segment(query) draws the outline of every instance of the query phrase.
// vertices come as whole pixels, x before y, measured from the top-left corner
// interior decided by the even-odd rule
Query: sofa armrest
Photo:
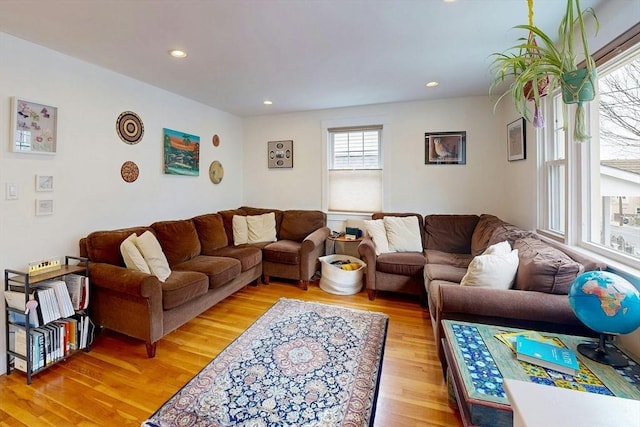
[[[301,274],[300,280],[307,281],[311,279],[317,270],[318,264],[318,258],[324,254],[326,238],[330,235],[330,229],[327,227],[322,227],[309,234],[302,242],[300,252],[300,276]]]
[[[366,288],[371,290],[375,290],[376,264],[377,259],[374,242],[371,238],[367,236],[362,240],[358,246],[358,253],[361,259],[363,259],[366,264]]]
[[[150,298],[155,295],[161,299],[162,285],[156,276],[141,272],[110,264],[90,262],[89,267],[91,286],[110,290],[110,291],[128,295],[140,298]]]

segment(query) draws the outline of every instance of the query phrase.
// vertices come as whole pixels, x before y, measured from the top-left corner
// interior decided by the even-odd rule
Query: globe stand
[[[577,346],[578,351],[583,355],[594,361],[614,367],[626,367],[629,363],[627,359],[615,348],[606,348],[605,344],[606,342],[606,334],[600,333],[599,343],[584,343]]]

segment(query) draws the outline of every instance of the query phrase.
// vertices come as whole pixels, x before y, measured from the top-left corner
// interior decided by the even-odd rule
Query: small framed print
[[[268,168],[293,168],[293,140],[286,140],[282,141],[268,141]]]
[[[36,192],[50,192],[54,190],[54,180],[52,175],[36,175]]]
[[[39,216],[48,215],[52,215],[53,213],[54,207],[54,203],[53,199],[37,199],[36,202],[36,215]]]
[[[508,145],[507,147],[508,151],[508,161],[514,161],[526,159],[526,144],[525,119],[521,118],[507,125]]]
[[[12,97],[12,104],[11,137],[11,151],[20,153],[41,154],[55,154],[57,149],[57,107],[42,104],[26,100],[19,97]]]
[[[466,131],[456,131],[452,132],[441,132],[425,133],[425,164],[466,164]]]

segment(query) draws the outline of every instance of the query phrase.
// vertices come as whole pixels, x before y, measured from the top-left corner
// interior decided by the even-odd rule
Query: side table
[[[339,236],[327,236],[326,254],[329,255],[336,254],[353,256],[354,257],[359,258],[358,251],[358,245],[363,239],[362,237],[354,239],[348,239],[343,235]]]

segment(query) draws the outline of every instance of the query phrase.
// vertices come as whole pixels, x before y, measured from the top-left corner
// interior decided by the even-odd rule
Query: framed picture
[[[283,141],[268,141],[268,168],[293,168],[293,140],[285,140]]]
[[[183,132],[163,128],[164,150],[164,174],[199,176],[199,155],[200,137]]]
[[[52,175],[36,175],[36,192],[49,192],[54,190],[54,181]]]
[[[512,122],[507,126],[508,144],[507,148],[508,150],[508,160],[511,161],[522,160],[526,159],[526,144],[525,119],[521,118]]]
[[[455,131],[451,132],[443,132],[425,133],[425,164],[466,164],[466,131]]]
[[[36,215],[40,216],[45,215],[52,215],[54,206],[53,199],[37,199],[36,202]]]
[[[26,100],[20,97],[12,97],[12,103],[11,136],[10,141],[11,147],[11,151],[20,153],[43,154],[55,154],[57,147],[57,108],[52,106],[42,104]]]

